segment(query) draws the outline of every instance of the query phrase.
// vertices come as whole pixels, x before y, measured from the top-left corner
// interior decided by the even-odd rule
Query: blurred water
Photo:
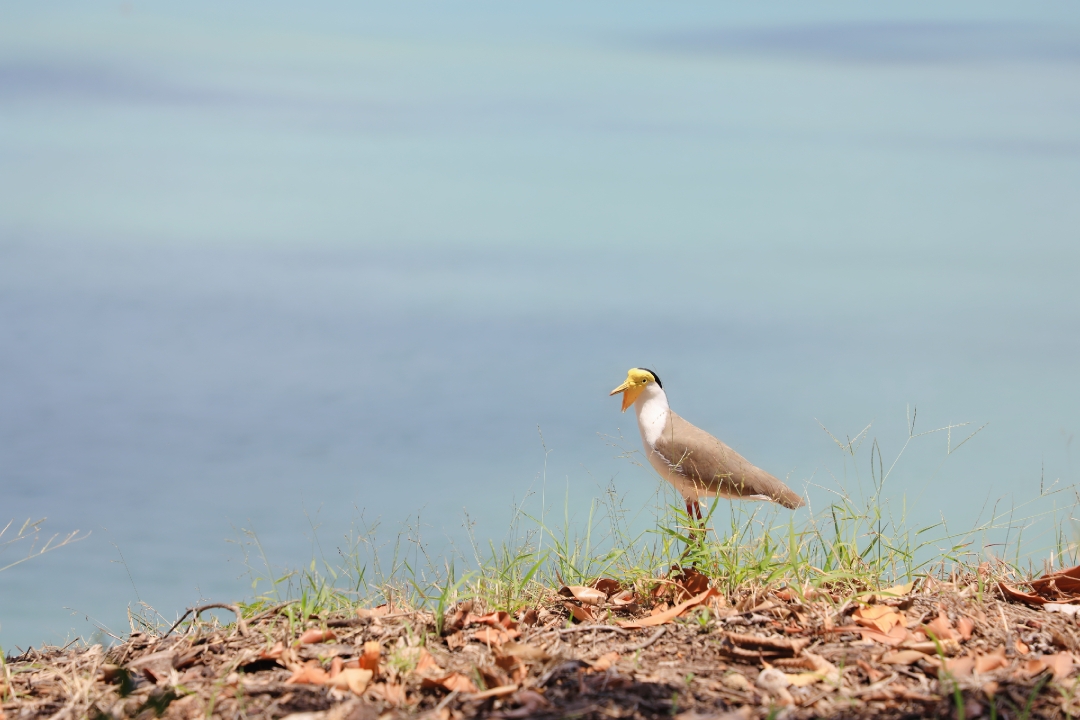
[[[570,486],[576,512],[612,478],[630,507],[646,507],[658,483],[603,437],[637,432],[607,393],[633,364],[658,368],[676,410],[823,503],[840,455],[817,421],[843,436],[871,422],[887,459],[904,444],[907,406],[918,405],[919,429],[968,420],[988,428],[946,461],[946,437],[927,437],[889,480],[925,516],[972,522],[985,497],[1037,495],[1041,478],[1075,481],[1068,445],[1078,425],[1080,112],[1080,26],[1075,5],[912,4],[890,9],[853,4],[727,8],[635,5],[450,6],[329,6],[299,15],[272,4],[7,6],[0,39],[0,519],[48,516],[48,530],[92,530],[84,542],[0,573],[0,644],[7,648],[94,632],[88,616],[116,631],[126,630],[126,605],[143,600],[169,616],[201,597],[238,598],[248,591],[234,538],[254,527],[275,563],[309,560],[312,517],[331,546],[361,514],[391,528],[419,512],[429,537],[460,541],[464,507],[483,538],[504,531],[513,501],[540,487],[547,445],[548,498]]]

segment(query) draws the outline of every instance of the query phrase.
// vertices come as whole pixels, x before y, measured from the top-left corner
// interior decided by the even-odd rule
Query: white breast
[[[670,463],[655,450],[655,446],[667,426],[670,411],[666,395],[662,388],[650,384],[635,401],[635,409],[646,455],[650,464],[660,476],[672,484],[688,500],[695,501],[701,494],[701,490],[679,472],[672,469]]]
[[[663,389],[654,384],[650,384],[636,400],[635,407],[639,428],[645,448],[650,451],[654,448],[662,433],[668,421],[669,407],[667,399]]]

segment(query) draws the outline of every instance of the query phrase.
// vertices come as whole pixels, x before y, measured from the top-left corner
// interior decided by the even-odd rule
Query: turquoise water
[[[91,530],[86,541],[0,573],[0,643],[4,649],[127,627],[126,606],[144,601],[169,617],[201,598],[240,598],[249,590],[236,539],[254,527],[275,564],[301,564],[311,557],[312,522],[327,550],[361,517],[391,532],[418,513],[435,548],[462,544],[465,509],[481,538],[501,535],[517,500],[542,489],[560,505],[567,486],[576,517],[611,481],[647,524],[659,483],[618,448],[637,445],[634,423],[607,394],[634,364],[656,368],[676,410],[823,504],[844,470],[839,451],[819,425],[852,436],[870,422],[887,461],[903,446],[910,407],[918,407],[917,431],[968,421],[967,428],[917,439],[888,481],[895,497],[907,496],[916,516],[971,524],[987,498],[1028,499],[1045,483],[1077,481],[1070,441],[1080,425],[1080,267],[1080,14],[1075,5],[911,4],[892,9],[855,4],[729,8],[624,4],[517,6],[334,5],[299,13],[268,4],[132,4],[5,7],[0,38],[0,519],[48,516],[48,531]],[[990,423],[953,456],[947,446]]]

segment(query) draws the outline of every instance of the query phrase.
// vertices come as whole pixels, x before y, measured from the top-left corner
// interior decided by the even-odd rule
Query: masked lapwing
[[[622,412],[634,405],[646,456],[654,469],[677,489],[685,500],[688,516],[701,520],[699,499],[703,497],[772,501],[792,509],[803,506],[804,500],[773,475],[753,465],[723,442],[688,422],[671,410],[659,377],[652,370],[635,367],[628,372],[627,380],[609,395],[623,394]]]

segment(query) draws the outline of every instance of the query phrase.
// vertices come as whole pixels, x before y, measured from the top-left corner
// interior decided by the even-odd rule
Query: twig
[[[434,715],[437,716],[459,693],[457,689],[451,691],[448,695],[439,702],[435,708]]]
[[[187,618],[189,614],[193,614],[193,621],[198,619],[198,616],[204,611],[211,609],[226,609],[232,611],[236,617],[238,633],[242,636],[247,636],[248,632],[246,624],[242,616],[241,611],[238,606],[234,605],[218,603],[213,603],[187,609],[184,613],[165,634],[163,637],[167,637]]]
[[[541,631],[526,638],[529,640],[535,640],[549,634],[563,635],[594,630],[603,630],[625,635],[630,634],[625,629],[610,625],[591,624],[589,625],[577,625],[567,628],[552,628]]]
[[[661,626],[647,639],[638,643],[632,644],[625,647],[624,652],[632,652],[644,649],[655,643],[665,632],[666,628]]]

